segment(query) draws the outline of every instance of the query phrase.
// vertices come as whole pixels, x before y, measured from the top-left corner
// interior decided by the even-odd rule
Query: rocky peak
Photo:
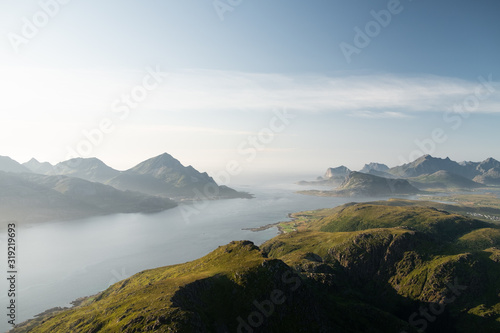
[[[328,179],[336,177],[344,177],[348,176],[351,172],[352,171],[343,165],[335,168],[328,168],[325,174],[324,178]]]

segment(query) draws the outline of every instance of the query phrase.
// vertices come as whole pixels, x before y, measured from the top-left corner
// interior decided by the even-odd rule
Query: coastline
[[[244,228],[241,230],[245,230],[254,232],[258,232],[270,229],[271,228],[276,227],[278,231],[278,235],[281,235],[286,233],[283,226],[280,224],[285,223],[294,222],[297,218],[293,216],[295,214],[293,213],[288,213],[288,217],[291,221],[283,221],[277,222],[254,228]]]

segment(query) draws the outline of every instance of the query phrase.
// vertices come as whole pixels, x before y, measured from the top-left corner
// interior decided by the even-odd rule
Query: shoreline
[[[288,213],[287,215],[289,219],[292,219],[289,221],[282,221],[274,223],[272,223],[258,227],[252,228],[242,228],[242,230],[245,230],[254,232],[258,232],[270,229],[274,227],[278,228],[278,235],[286,234],[285,233],[284,229],[281,225],[281,223],[287,223],[292,222],[297,219],[297,218],[292,215],[295,213]]]

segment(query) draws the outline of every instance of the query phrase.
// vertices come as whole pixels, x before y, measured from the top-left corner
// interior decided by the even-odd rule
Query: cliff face
[[[382,172],[386,173],[389,169],[389,167],[387,165],[378,163],[368,163],[370,164],[365,164],[364,167],[358,172],[366,173],[370,173],[371,171]]]
[[[324,178],[327,179],[336,178],[340,178],[348,176],[351,171],[351,170],[344,166],[338,166],[340,167],[332,168],[328,168],[326,172],[325,173]]]

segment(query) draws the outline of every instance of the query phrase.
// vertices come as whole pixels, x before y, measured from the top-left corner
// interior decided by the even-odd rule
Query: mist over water
[[[297,211],[334,207],[354,200],[349,198],[325,198],[300,195],[293,192],[305,188],[294,184],[290,177],[275,180],[261,178],[259,185],[230,185],[241,191],[247,191],[255,195],[255,199],[236,199],[204,202],[182,206],[156,214],[121,214],[83,219],[74,221],[17,225],[18,265],[17,324],[50,308],[61,306],[70,306],[70,302],[79,297],[95,294],[105,289],[110,285],[143,270],[194,260],[233,240],[250,240],[258,245],[277,235],[277,228],[256,232],[241,229],[258,227],[272,223],[289,220],[288,214]],[[0,241],[5,245],[6,235],[3,229],[0,234]],[[9,328],[3,319],[0,328],[3,332]],[[0,288],[7,291],[7,283],[3,278]],[[3,293],[0,302],[5,305],[8,300]]]

